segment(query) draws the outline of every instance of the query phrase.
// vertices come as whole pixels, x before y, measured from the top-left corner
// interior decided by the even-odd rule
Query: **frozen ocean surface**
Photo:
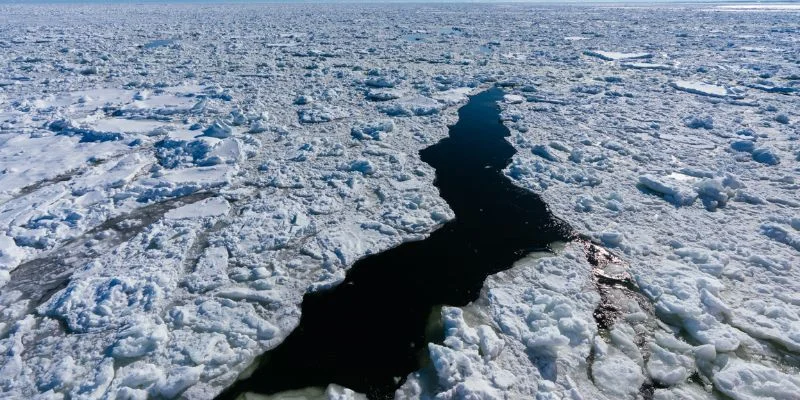
[[[496,86],[503,90],[500,116],[516,152],[502,172],[515,185],[538,194],[553,215],[573,227],[575,236],[545,252],[528,253],[509,269],[488,276],[469,304],[443,302],[418,369],[399,379],[395,398],[452,399],[582,398],[587,399],[800,399],[800,182],[800,42],[800,9],[793,4],[584,6],[456,4],[170,4],[0,5],[0,12],[0,397],[55,399],[213,398],[252,371],[259,356],[278,347],[300,323],[302,299],[339,286],[354,263],[426,238],[455,220],[458,210],[434,184],[436,170],[418,155],[444,138],[470,96]],[[363,397],[348,387],[301,389],[304,396],[337,399]],[[365,328],[377,344],[388,333]]]
[[[476,300],[487,276],[509,268],[518,260],[535,251],[546,252],[553,243],[569,239],[572,235],[568,227],[550,215],[546,205],[533,193],[514,185],[502,172],[516,151],[505,139],[511,134],[499,118],[500,108],[496,103],[504,98],[504,91],[496,87],[474,95],[458,112],[458,122],[451,127],[448,137],[420,152],[421,159],[436,169],[435,185],[455,213],[455,219],[442,226],[424,240],[411,242],[362,259],[355,263],[341,284],[332,289],[308,294],[303,300],[300,324],[280,346],[262,356],[258,367],[248,379],[238,382],[218,399],[233,398],[244,392],[275,393],[291,389],[337,384],[365,393],[372,398],[391,399],[408,374],[429,363],[426,345],[429,341],[441,341],[442,327],[438,324],[430,325],[431,318],[438,320],[442,305],[462,306]]]

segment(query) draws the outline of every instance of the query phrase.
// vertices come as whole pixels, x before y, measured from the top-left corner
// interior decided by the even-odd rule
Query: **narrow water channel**
[[[476,299],[487,276],[506,269],[529,252],[545,250],[551,242],[568,239],[568,228],[549,213],[546,206],[537,195],[513,185],[502,173],[515,153],[514,147],[504,139],[511,134],[500,121],[498,101],[503,97],[503,89],[493,88],[471,97],[469,103],[458,110],[459,120],[450,130],[448,137],[420,152],[421,159],[436,169],[435,184],[456,215],[455,219],[434,232],[425,240],[405,243],[387,251],[361,259],[352,266],[343,282],[330,290],[307,294],[303,299],[300,324],[281,345],[265,354],[252,376],[238,382],[221,395],[219,399],[233,399],[245,391],[268,394],[309,387],[322,387],[335,383],[366,394],[371,399],[390,399],[409,373],[421,369],[427,349],[426,327],[430,313],[439,305],[463,306]]]

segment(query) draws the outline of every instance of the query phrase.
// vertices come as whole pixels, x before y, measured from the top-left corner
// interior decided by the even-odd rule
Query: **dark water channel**
[[[568,228],[552,216],[538,196],[514,185],[502,173],[516,151],[505,139],[510,131],[500,122],[498,102],[504,94],[500,88],[493,88],[471,97],[469,103],[460,109],[458,123],[450,128],[450,136],[420,152],[421,159],[436,169],[436,183],[441,195],[455,212],[456,218],[431,234],[427,239],[403,244],[387,251],[361,259],[352,266],[343,283],[330,290],[307,294],[303,299],[301,323],[283,343],[263,356],[258,367],[251,377],[238,382],[221,395],[220,399],[234,398],[247,391],[267,394],[335,383],[366,394],[372,399],[390,399],[409,373],[420,369],[423,365],[430,335],[426,336],[429,315],[440,305],[463,306],[476,299],[487,276],[509,268],[528,253],[547,249],[551,242],[569,239]]]

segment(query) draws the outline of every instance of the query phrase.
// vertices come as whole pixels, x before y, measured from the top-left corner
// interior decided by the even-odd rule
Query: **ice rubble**
[[[570,63],[570,74],[556,74],[554,68],[530,78],[537,89],[537,97],[527,96],[528,102],[507,101],[504,105],[508,125],[516,131],[511,140],[520,151],[506,173],[520,184],[541,194],[557,215],[566,219],[579,231],[628,260],[632,280],[653,307],[652,312],[624,295],[615,306],[624,310],[609,332],[598,335],[590,311],[603,300],[570,297],[570,291],[559,288],[571,312],[563,316],[574,319],[576,306],[583,304],[587,342],[575,340],[561,328],[572,326],[567,319],[554,330],[543,330],[532,340],[519,333],[539,327],[541,317],[528,311],[537,301],[520,295],[499,309],[519,312],[521,322],[509,331],[510,318],[498,319],[493,296],[497,282],[535,289],[543,279],[564,279],[562,272],[578,270],[585,278],[592,269],[572,247],[537,261],[544,276],[522,279],[536,262],[520,262],[514,269],[488,279],[480,300],[467,308],[473,321],[448,330],[444,346],[432,347],[433,369],[415,373],[398,393],[398,397],[461,398],[551,398],[709,398],[717,397],[712,389],[736,399],[796,398],[798,310],[795,292],[798,232],[791,224],[798,209],[795,177],[797,164],[785,165],[787,158],[797,153],[797,127],[783,127],[777,116],[797,103],[797,98],[700,83],[709,76],[692,77],[687,71],[697,61],[684,48],[667,61],[671,68],[634,68],[629,65]],[[767,59],[738,67],[736,55],[719,53],[712,58],[719,66],[712,79],[719,82],[747,80],[743,67],[756,79]],[[487,363],[472,336],[475,328],[490,326],[505,343],[500,356]],[[506,371],[517,379],[511,386],[492,381],[493,374]],[[542,267],[553,260],[564,260],[577,265],[551,272]],[[717,40],[747,40],[748,36],[721,32],[713,36]],[[793,66],[772,64],[773,74],[794,75]],[[547,97],[571,99],[544,107],[539,99]],[[788,15],[758,16],[776,24]],[[737,17],[757,26],[755,15]],[[503,357],[518,357],[516,362],[501,363]],[[527,94],[518,86],[509,96]],[[557,306],[549,305],[543,310],[557,314]],[[444,310],[444,319],[451,318],[452,311]],[[669,44],[658,53],[670,54]],[[664,86],[680,90],[666,93]],[[438,377],[432,385],[428,376]]]
[[[629,264],[627,282],[640,292],[604,286],[579,241],[550,254],[532,256],[488,280],[477,303],[443,311],[446,340],[430,346],[431,366],[412,375],[397,396],[414,398],[712,398],[716,390],[733,398],[790,398],[796,393],[800,314],[796,271],[800,223],[797,218],[797,98],[795,89],[800,73],[788,57],[798,20],[780,12],[713,13],[692,7],[639,9],[546,7],[423,6],[448,12],[416,13],[412,22],[405,6],[152,7],[1,6],[0,42],[7,65],[0,77],[0,390],[9,397],[84,398],[211,397],[234,379],[258,354],[278,344],[297,323],[302,293],[335,285],[355,259],[425,235],[453,216],[432,185],[433,172],[416,153],[445,135],[459,104],[480,85],[498,84],[510,90],[502,107],[518,153],[506,173],[520,185],[540,193],[553,210],[587,238],[613,251]],[[385,34],[384,24],[352,24],[353,18],[427,28],[425,41]],[[40,298],[17,288],[39,273],[54,287]],[[330,387],[327,398],[356,398],[347,388]],[[66,254],[54,277],[39,268]],[[153,20],[170,21],[157,36],[144,28]],[[595,312],[614,309],[608,327]],[[701,15],[709,26],[680,25]],[[219,23],[199,32],[195,26],[210,19]],[[458,26],[460,30],[442,34],[439,25]],[[770,43],[764,43],[763,26],[771,26]],[[166,45],[147,45],[166,38],[180,38]]]
[[[261,352],[278,344],[297,323],[302,293],[338,283],[347,267],[360,257],[426,235],[453,215],[432,185],[433,171],[417,158],[417,151],[444,136],[458,106],[479,82],[474,79],[411,88],[401,59],[385,71],[376,70],[377,60],[362,60],[314,50],[328,45],[310,38],[286,47],[267,47],[261,57],[280,59],[266,66],[254,58],[250,68],[272,70],[265,75],[256,71],[228,76],[218,62],[235,57],[236,50],[202,56],[204,43],[233,43],[236,39],[215,33],[167,46],[119,47],[110,40],[85,43],[79,38],[86,32],[115,32],[115,36],[150,44],[145,38],[127,36],[138,24],[168,10],[176,38],[193,28],[194,15],[172,9],[121,7],[130,19],[97,9],[85,16],[78,7],[53,9],[71,23],[52,28],[62,43],[21,40],[9,50],[9,60],[34,48],[53,62],[35,61],[25,85],[3,86],[2,114],[0,271],[2,315],[0,320],[2,392],[12,396],[65,396],[83,398],[210,397],[227,385]],[[27,12],[49,8],[4,7],[4,30],[13,31],[35,23],[38,17]],[[249,6],[233,11],[216,7],[205,11],[241,34],[254,28],[236,21],[255,10]],[[34,296],[22,289],[41,272],[55,289]],[[298,8],[262,12],[261,19],[283,14],[290,20]],[[403,118],[388,118],[382,108],[388,104],[403,110]],[[329,397],[354,398],[352,391],[332,388]],[[171,60],[187,55],[190,62],[170,71]],[[255,86],[274,87],[279,80],[284,92],[254,90]],[[307,78],[311,75],[331,75],[330,83]],[[412,78],[431,81],[434,75],[416,73]],[[129,65],[125,59],[148,60],[148,64]],[[365,90],[380,102],[364,103]],[[353,10],[345,7],[337,14],[345,19]],[[312,68],[293,64],[298,61],[318,64]],[[47,93],[30,90],[49,85]],[[64,248],[71,256],[58,261]],[[304,93],[301,101],[288,93]],[[60,275],[49,276],[55,264]],[[74,69],[70,63],[91,65]],[[217,71],[201,77],[200,71]]]

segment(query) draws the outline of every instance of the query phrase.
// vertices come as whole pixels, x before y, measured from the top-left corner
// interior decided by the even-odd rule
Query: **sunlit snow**
[[[530,254],[511,269],[488,277],[478,300],[466,307],[443,307],[441,341],[428,346],[429,363],[401,384],[396,398],[479,399],[561,398],[618,399],[798,398],[800,360],[800,62],[798,51],[800,24],[796,5],[648,5],[633,7],[449,4],[334,5],[330,4],[0,5],[0,398],[212,398],[235,381],[261,353],[276,347],[298,324],[303,294],[336,286],[356,260],[426,236],[455,216],[434,186],[434,170],[417,153],[444,138],[468,96],[495,85],[506,90],[501,113],[517,153],[504,173],[516,184],[540,195],[554,215],[571,224],[578,237],[547,252]],[[334,385],[313,394],[330,398],[358,398],[351,390]]]

